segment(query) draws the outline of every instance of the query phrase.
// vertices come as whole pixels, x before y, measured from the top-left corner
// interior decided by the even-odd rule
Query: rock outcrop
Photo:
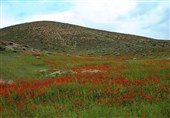
[[[22,52],[34,55],[35,56],[40,56],[41,54],[41,52],[37,49],[35,49],[31,47],[28,45],[23,44],[19,44],[9,41],[4,41],[0,40],[0,51],[3,51],[8,50],[14,52]]]

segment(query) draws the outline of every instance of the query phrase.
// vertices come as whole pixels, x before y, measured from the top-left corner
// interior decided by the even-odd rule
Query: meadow
[[[0,116],[3,118],[66,118],[170,118],[170,92],[169,88],[170,72],[170,60],[164,57],[158,58],[153,57],[145,58],[138,57],[134,59],[130,56],[114,56],[116,57],[108,56],[102,57],[98,56],[92,57],[61,54],[54,53],[50,54],[45,53],[38,57],[26,54],[6,52],[0,52],[0,77],[1,81],[0,86]]]

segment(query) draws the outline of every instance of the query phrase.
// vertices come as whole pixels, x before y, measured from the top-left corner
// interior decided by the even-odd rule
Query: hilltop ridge
[[[36,22],[33,22],[16,25],[0,29],[0,40],[3,40],[15,42],[19,44],[25,44],[30,46],[36,49],[43,50],[58,52],[69,53],[77,53],[90,54],[88,55],[95,54],[107,55],[132,54],[147,54],[161,52],[167,52],[170,48],[170,41],[166,40],[158,40],[150,38],[138,36],[134,35],[111,32],[100,30],[88,28],[74,25],[63,23],[48,21],[40,21]]]

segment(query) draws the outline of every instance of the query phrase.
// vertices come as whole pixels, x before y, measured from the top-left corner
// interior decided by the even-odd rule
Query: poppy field
[[[13,75],[8,77],[14,82],[0,82],[0,116],[3,118],[44,118],[48,117],[49,118],[170,118],[170,86],[169,82],[170,78],[170,60],[162,59],[142,59],[138,60],[126,59],[122,57],[115,58],[113,57],[90,57],[53,54],[55,55],[43,55],[37,59],[33,56],[30,57],[31,63],[28,61],[18,63],[19,66],[11,66],[11,69],[16,71]],[[30,68],[29,65],[34,65],[35,74],[32,76],[24,75],[28,79],[24,79],[24,76],[19,76],[19,72],[16,72],[23,66]],[[6,66],[3,66],[1,72],[1,78],[5,77],[4,73],[11,74],[4,70],[9,66],[6,62]],[[8,60],[9,64],[12,59],[19,57],[15,57]],[[19,77],[19,79],[11,78],[13,77]],[[2,60],[5,64],[6,59]],[[29,69],[24,69],[28,71]],[[30,70],[33,73],[31,69]]]

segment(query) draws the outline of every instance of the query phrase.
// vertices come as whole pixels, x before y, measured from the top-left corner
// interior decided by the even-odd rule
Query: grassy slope
[[[17,80],[22,79],[24,80],[36,78],[40,78],[42,76],[37,72],[40,70],[48,68],[48,66],[44,64],[42,60],[40,59],[36,59],[35,57],[28,55],[20,53],[21,54],[17,53],[5,52],[0,52],[0,75],[1,79],[10,80]]]
[[[150,74],[151,73],[157,73],[157,68],[156,64],[161,62],[159,60],[166,60],[170,57],[166,53],[161,55],[156,55],[145,57],[139,55],[133,56],[129,55],[121,56],[115,57],[117,56],[93,57],[82,56],[78,57],[73,55],[57,54],[59,53],[49,54],[44,53],[39,57],[41,58],[37,58],[31,55],[20,53],[16,53],[8,51],[1,51],[0,54],[0,73],[1,79],[10,80],[20,80],[18,79],[24,80],[36,78],[39,79],[43,77],[39,72],[41,70],[48,69],[51,67],[61,70],[65,68],[71,68],[86,65],[95,65],[110,64],[119,67],[114,69],[119,69],[120,66],[126,66],[130,68],[130,70],[128,70],[124,71],[125,74],[127,78],[131,78],[131,76],[137,78],[141,78]],[[159,61],[154,65],[151,66],[153,67],[150,67],[152,71],[150,71],[144,68],[144,67],[149,65],[145,64],[140,64],[141,60],[146,61],[157,60]],[[169,71],[168,67],[165,71],[165,73]],[[138,60],[133,60],[134,56]],[[121,59],[123,61],[120,63]],[[145,73],[145,75],[142,74]],[[162,77],[161,74],[160,77]]]
[[[23,44],[27,44],[33,47],[38,49],[45,50],[61,52],[69,53],[88,54],[99,54],[106,55],[111,54],[111,55],[120,53],[137,54],[149,54],[155,52],[155,53],[162,52],[167,52],[170,48],[170,41],[153,40],[153,39],[137,36],[118,33],[104,31],[91,29],[83,27],[67,24],[55,22],[42,21],[44,22],[39,22],[27,23],[19,25],[9,27],[2,29],[0,29],[0,39],[3,40],[7,40]]]

